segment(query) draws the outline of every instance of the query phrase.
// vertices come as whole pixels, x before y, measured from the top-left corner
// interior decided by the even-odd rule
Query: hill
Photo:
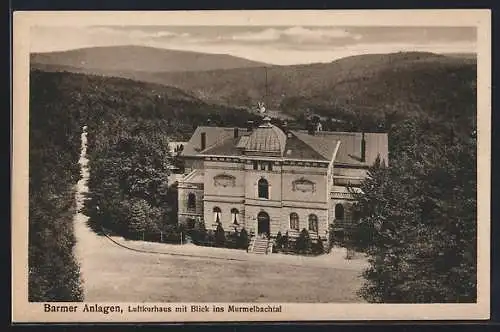
[[[224,54],[210,54],[195,52],[163,49],[157,48],[131,45],[129,46],[117,46],[85,48],[60,52],[38,53],[31,53],[31,64],[51,66],[60,66],[83,70],[89,73],[93,71],[98,72],[102,70],[125,73],[137,71],[152,72],[162,71],[166,72],[173,71],[196,71],[264,66],[266,64]]]
[[[156,84],[136,81],[114,77],[96,76],[63,72],[51,73],[33,69],[30,74],[32,103],[31,112],[46,108],[57,109],[71,109],[75,116],[85,122],[94,122],[105,123],[117,118],[127,118],[162,123],[164,133],[171,138],[181,140],[188,139],[196,126],[205,124],[209,117],[213,124],[236,126],[245,126],[248,120],[256,120],[256,116],[241,110],[219,105],[210,104],[188,94],[177,88]]]
[[[317,113],[332,115],[341,115],[336,113],[353,113],[383,116],[385,112],[399,109],[407,113],[424,112],[439,113],[446,112],[449,107],[461,109],[466,105],[474,104],[475,99],[476,64],[475,60],[425,53],[396,53],[394,54],[374,54],[348,57],[329,63],[289,66],[279,66],[271,67],[267,70],[268,82],[268,105],[291,114],[303,114],[307,109]],[[158,73],[146,79],[178,87],[205,100],[221,103],[244,106],[254,105],[265,96],[265,71],[259,68],[189,73]]]
[[[277,109],[294,116],[302,116],[309,112],[330,116],[351,121],[353,117],[368,115],[380,119],[388,113],[403,112],[405,116],[424,113],[446,119],[451,116],[471,115],[470,110],[475,108],[476,60],[470,57],[447,56],[430,53],[409,52],[405,53],[359,55],[341,59],[328,63],[286,66],[272,66],[267,69],[268,83],[268,97],[266,101],[268,108]],[[133,79],[178,87],[205,101],[241,107],[253,107],[259,101],[264,99],[266,89],[264,68],[243,68],[193,72],[151,72],[137,71],[119,72],[112,69],[95,70],[83,69],[54,65],[37,67],[50,71],[90,71],[96,74],[125,77]],[[464,107],[468,107],[470,111],[464,112]]]

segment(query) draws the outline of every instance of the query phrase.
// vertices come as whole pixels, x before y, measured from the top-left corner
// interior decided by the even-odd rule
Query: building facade
[[[368,169],[378,156],[387,164],[388,150],[387,133],[324,132],[319,125],[314,132],[279,129],[267,116],[257,128],[198,127],[182,152],[185,163],[186,175],[180,179],[178,187],[178,220],[189,228],[197,221],[202,221],[207,229],[214,229],[220,222],[226,231],[244,228],[252,234],[263,234],[273,237],[279,232],[296,237],[303,228],[307,229],[312,237],[328,239],[329,225],[341,228],[353,219],[350,210],[352,198],[347,188],[348,184],[355,185],[365,177]]]

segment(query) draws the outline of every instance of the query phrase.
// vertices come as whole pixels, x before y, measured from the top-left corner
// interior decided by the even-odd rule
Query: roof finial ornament
[[[271,127],[271,118],[269,116],[265,116],[263,119],[263,126],[267,127]]]

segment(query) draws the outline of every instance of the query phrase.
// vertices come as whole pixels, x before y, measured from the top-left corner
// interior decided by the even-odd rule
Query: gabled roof
[[[361,144],[363,133],[359,132],[332,132],[324,131],[318,132],[313,136],[304,131],[301,131],[300,137],[308,141],[311,146],[316,149],[320,149],[328,153],[332,148],[333,142],[340,141],[341,143],[335,159],[335,163],[339,164],[365,166],[369,166],[373,164],[378,156],[388,164],[388,137],[387,133],[364,133],[366,145],[365,146],[365,161],[361,161]]]
[[[212,155],[233,156],[237,156],[242,155],[242,149],[237,146],[240,139],[248,136],[243,136],[243,137],[237,138],[230,137],[213,146],[206,149],[199,154],[206,155]]]
[[[324,158],[326,160],[331,160],[337,144],[338,139],[329,138],[331,137],[319,136],[311,135],[306,132],[302,131],[293,131],[292,134],[311,148]]]
[[[234,127],[222,127],[202,126],[198,126],[192,136],[185,146],[182,155],[187,156],[194,156],[198,155],[201,151],[201,134],[203,131],[206,135],[206,150],[207,150],[225,141],[226,139],[234,137]],[[238,128],[239,135],[245,135],[247,132],[247,128]]]
[[[292,134],[292,135],[288,136],[286,144],[285,151],[283,157],[285,158],[296,159],[319,160],[324,160],[328,161],[331,160],[331,154],[329,158],[328,158],[323,155],[314,149],[304,141],[300,139],[296,136]]]

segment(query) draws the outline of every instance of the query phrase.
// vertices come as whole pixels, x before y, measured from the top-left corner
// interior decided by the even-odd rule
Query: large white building
[[[312,237],[327,239],[330,224],[341,227],[352,220],[350,209],[352,198],[347,188],[348,184],[356,185],[365,177],[368,168],[378,156],[388,163],[388,138],[386,133],[337,132],[322,131],[319,125],[314,132],[288,130],[272,125],[270,118],[265,118],[257,128],[235,128],[204,126],[197,128],[182,152],[182,157],[185,161],[187,174],[179,181],[178,219],[190,228],[198,220],[203,220],[208,230],[221,223],[224,229],[244,228],[251,233],[274,236],[279,232],[295,236],[303,229],[308,229]]]

